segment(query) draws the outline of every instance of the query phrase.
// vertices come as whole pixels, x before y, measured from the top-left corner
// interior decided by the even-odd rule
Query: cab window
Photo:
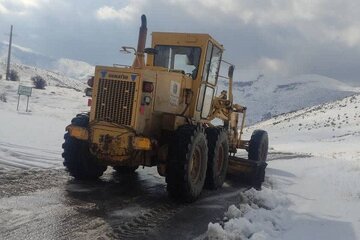
[[[154,56],[154,66],[158,66],[166,68],[172,70],[182,70],[186,74],[190,75],[195,79],[197,75],[200,59],[201,49],[198,47],[188,47],[176,46],[158,45],[154,48],[159,52]]]
[[[203,81],[206,82],[205,81],[212,85],[216,85],[219,69],[221,60],[222,52],[218,47],[209,42],[207,49],[206,58],[205,62],[204,69]]]
[[[209,41],[207,48],[206,54],[203,74],[202,79],[202,83],[200,88],[198,100],[196,108],[197,111],[201,112],[201,118],[206,118],[209,116],[211,108],[212,100],[214,96],[220,65],[222,53],[221,49],[216,46],[211,42]]]

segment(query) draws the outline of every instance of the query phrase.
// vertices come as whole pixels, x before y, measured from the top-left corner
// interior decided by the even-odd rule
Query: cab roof
[[[209,41],[210,41],[218,47],[223,51],[224,49],[223,45],[218,42],[208,34],[196,33],[187,33],[165,32],[153,32],[152,35],[152,45],[153,49],[156,45],[167,45],[186,46],[205,47],[207,46]]]

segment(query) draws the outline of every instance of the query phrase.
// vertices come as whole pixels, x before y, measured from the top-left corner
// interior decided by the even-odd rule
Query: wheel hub
[[[201,162],[201,156],[202,158],[201,150],[199,146],[196,146],[196,147],[192,156],[190,163],[190,175],[192,182],[196,182],[199,181],[200,176]]]

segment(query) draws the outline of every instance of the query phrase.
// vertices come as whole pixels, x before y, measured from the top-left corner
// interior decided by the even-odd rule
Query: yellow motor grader
[[[231,170],[244,175],[259,187],[264,179],[268,146],[268,137],[266,131],[255,130],[249,141],[242,140],[246,107],[233,103],[232,87],[234,66],[229,63],[228,75],[224,81],[228,81],[228,91],[224,90],[216,94],[221,64],[226,62],[222,60],[223,46],[207,34],[152,32],[152,48],[145,48],[147,31],[145,15],[142,15],[137,49],[123,46],[123,52],[135,51],[135,59],[132,66],[117,65],[111,66],[96,66],[94,77],[88,81],[92,98],[91,109],[89,113],[78,114],[66,128],[65,141],[63,145],[64,165],[69,173],[77,179],[92,179],[100,177],[109,165],[122,175],[134,172],[140,166],[157,166],[158,173],[166,178],[167,188],[170,196],[188,202],[194,201],[200,194],[203,188],[216,189],[223,185],[227,172]],[[248,159],[242,159],[234,156],[238,148],[248,150]],[[216,118],[222,126],[213,126]],[[145,53],[147,58],[145,64]]]

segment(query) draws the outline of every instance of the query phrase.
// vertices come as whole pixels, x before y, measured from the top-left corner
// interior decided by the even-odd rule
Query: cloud
[[[36,52],[29,48],[23,47],[16,44],[12,44],[12,46],[24,52],[32,53],[36,53]],[[5,45],[9,45],[9,42],[7,41],[2,41],[1,43]]]
[[[49,2],[49,0],[0,0],[0,13],[7,14],[15,14],[22,15],[26,14],[33,9],[37,9],[41,8],[44,4]]]
[[[7,14],[8,13],[8,9],[0,2],[0,13],[3,14]]]
[[[111,6],[104,6],[100,8],[96,11],[96,15],[97,19],[102,20],[119,20],[122,22],[132,21],[141,14],[141,10],[143,7],[144,1],[140,0],[131,0],[127,5],[121,8],[117,9]]]
[[[356,47],[360,47],[360,26],[358,25],[353,25],[338,29],[327,29],[323,32],[326,36],[334,41],[340,42],[347,45],[347,46],[351,48]]]
[[[121,45],[136,45],[140,15],[144,12],[148,18],[148,31],[189,32],[208,33],[225,46],[224,58],[237,65],[237,69],[256,74],[266,72],[274,74],[285,73],[289,75],[315,73],[343,80],[358,81],[358,64],[360,56],[360,0],[264,0],[260,1],[248,0],[126,0],[89,1],[80,0],[0,0],[0,31],[8,33],[10,24],[14,25],[17,36],[14,42],[51,56],[82,59],[91,63],[111,64],[115,62],[127,63],[117,53]]]
[[[286,70],[286,65],[282,60],[278,59],[274,59],[266,57],[264,57],[260,59],[257,64],[259,68],[263,69],[268,72],[271,72],[273,75],[274,73],[281,74],[279,73],[284,74],[285,68]]]

